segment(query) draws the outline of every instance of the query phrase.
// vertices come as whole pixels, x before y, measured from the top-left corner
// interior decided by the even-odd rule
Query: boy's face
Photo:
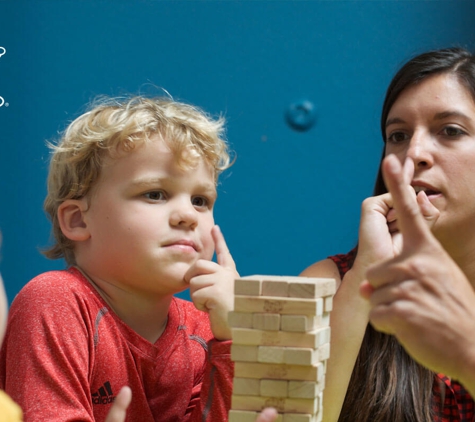
[[[183,280],[184,273],[199,259],[211,260],[214,250],[211,230],[214,225],[213,208],[216,197],[216,191],[213,171],[201,159],[196,167],[184,170],[177,166],[174,155],[159,137],[154,137],[152,141],[116,158],[106,160],[102,169],[102,175],[91,196],[89,209],[84,213],[84,221],[90,231],[90,239],[77,243],[76,256],[78,265],[93,278],[98,277],[131,292],[150,294],[169,295],[183,290],[188,287]]]

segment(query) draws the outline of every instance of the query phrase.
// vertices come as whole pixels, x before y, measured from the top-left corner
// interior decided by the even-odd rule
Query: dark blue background
[[[221,179],[216,214],[241,274],[268,274],[295,275],[313,262],[334,253],[347,251],[356,242],[360,202],[371,193],[382,145],[379,129],[379,113],[386,86],[397,68],[412,55],[428,49],[457,45],[474,49],[474,1],[114,1],[41,1],[0,0],[0,45],[8,50],[0,59],[0,94],[8,104],[0,108],[0,226],[3,236],[1,269],[10,300],[29,279],[45,270],[64,267],[64,263],[47,261],[37,250],[49,242],[50,225],[42,210],[49,154],[44,140],[53,139],[97,94],[116,95],[138,92],[157,95],[162,87],[178,100],[191,102],[216,115],[222,112],[228,119],[228,138],[237,155],[237,162]],[[316,126],[304,133],[293,131],[284,120],[284,111],[297,100],[310,99],[318,109]]]

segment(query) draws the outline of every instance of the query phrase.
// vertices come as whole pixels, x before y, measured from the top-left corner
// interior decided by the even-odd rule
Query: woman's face
[[[441,214],[434,228],[434,233],[447,249],[466,240],[475,239],[475,224],[473,223],[475,214],[475,103],[469,91],[451,74],[438,74],[430,77],[418,84],[410,87],[403,91],[391,108],[386,121],[386,155],[395,154],[402,162],[408,157],[414,161],[415,172],[412,184],[417,191],[425,190],[429,199],[439,210]]]

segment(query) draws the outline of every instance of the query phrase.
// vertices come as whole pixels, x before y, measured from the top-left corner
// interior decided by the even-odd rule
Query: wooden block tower
[[[229,324],[232,328],[233,345],[231,351],[231,357],[235,364],[232,403],[228,422],[255,422],[258,413],[265,407],[275,407],[279,413],[278,422],[320,422],[322,417],[322,399],[325,381],[326,361],[329,357],[330,351],[329,343],[330,337],[329,316],[336,287],[334,279],[298,277],[254,275],[235,280],[234,311],[229,313]]]

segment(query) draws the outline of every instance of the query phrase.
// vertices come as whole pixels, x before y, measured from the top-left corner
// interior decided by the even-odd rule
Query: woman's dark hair
[[[420,365],[412,359],[394,337],[378,332],[368,323],[362,345],[352,375],[340,416],[339,422],[427,422],[433,420],[432,390],[434,381],[434,374]],[[419,55],[408,62],[397,72],[387,90],[381,117],[381,128],[383,140],[385,140],[385,127],[388,114],[395,101],[405,89],[416,84],[433,75],[444,73],[454,74],[467,89],[475,100],[475,56],[461,48],[448,48],[429,52]],[[380,167],[374,190],[375,196],[387,192],[381,173]]]

